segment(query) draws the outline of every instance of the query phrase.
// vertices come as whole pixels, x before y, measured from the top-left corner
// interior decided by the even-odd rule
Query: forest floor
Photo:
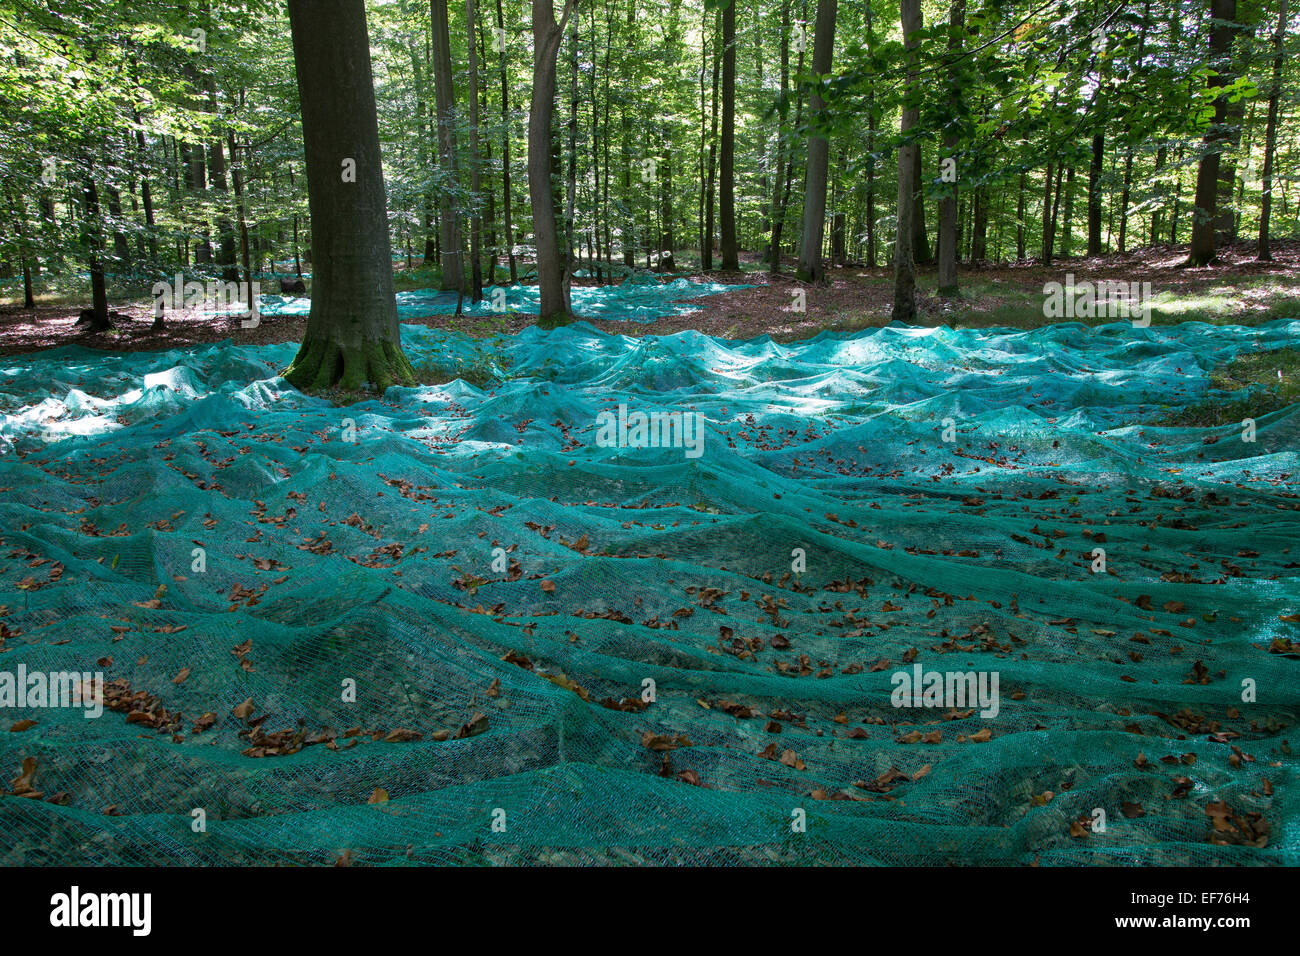
[[[1036,328],[1054,321],[1043,315],[1044,285],[1073,274],[1076,281],[1150,282],[1153,325],[1168,325],[1188,321],[1252,325],[1277,319],[1300,317],[1300,240],[1274,242],[1273,262],[1256,262],[1253,242],[1221,250],[1222,262],[1208,268],[1183,268],[1187,247],[1162,247],[1100,257],[1059,259],[1047,268],[1034,262],[961,269],[961,294],[949,300],[937,295],[934,267],[921,269],[918,278],[918,324],[927,326]],[[689,277],[747,287],[701,299],[702,310],[645,323],[591,319],[591,324],[605,332],[640,335],[667,335],[690,328],[719,338],[740,339],[769,335],[781,343],[810,338],[822,331],[851,331],[890,324],[892,273],[888,267],[842,267],[829,270],[826,283],[811,285],[793,279],[794,261],[783,263],[783,275],[774,278],[753,255],[742,258],[741,272],[690,273]],[[110,307],[129,319],[106,333],[92,334],[74,325],[84,302],[73,296],[41,297],[34,311],[0,299],[0,355],[20,354],[71,344],[114,351],[167,350],[232,339],[250,345],[302,341],[307,320],[301,316],[264,317],[259,328],[243,330],[236,319],[186,310],[170,320],[164,333],[152,332],[152,303],[143,297],[113,302]],[[521,331],[535,321],[531,315],[516,313],[501,318],[439,313],[405,321],[482,336]],[[797,291],[804,290],[803,311],[797,309]],[[1112,319],[1078,320],[1098,324]]]
[[[10,357],[0,394],[0,647],[10,665],[103,676],[104,720],[61,707],[19,708],[0,730],[0,761],[15,797],[0,800],[0,865],[665,864],[1297,865],[1296,661],[1300,661],[1299,353],[1292,323],[1239,328],[1300,315],[1300,244],[1264,266],[1234,254],[1222,267],[1180,271],[1174,252],[964,272],[962,299],[945,307],[922,274],[923,324],[1041,327],[1045,281],[1151,281],[1155,333],[1117,326],[1089,335],[1061,323],[1030,335],[975,328],[956,336],[890,328],[869,336],[816,333],[887,325],[891,291],[886,269],[837,268],[824,286],[766,279],[756,262],[721,280],[752,285],[697,300],[698,311],[651,323],[593,321],[609,335],[559,329],[539,345],[526,314],[431,317],[402,336],[424,388],[352,397],[344,410],[276,380],[300,342],[306,319],[176,320],[155,336],[146,300],[113,305],[132,318],[97,338],[75,327],[77,299],[4,315],[0,340],[9,354],[75,343],[112,351]],[[675,441],[603,437],[599,411],[681,415]],[[921,695],[921,672],[979,683],[942,703]],[[208,808],[206,831],[191,830],[194,808]],[[790,829],[794,812],[807,815],[809,837]],[[428,274],[399,273],[405,290]],[[500,812],[510,836],[488,831]]]

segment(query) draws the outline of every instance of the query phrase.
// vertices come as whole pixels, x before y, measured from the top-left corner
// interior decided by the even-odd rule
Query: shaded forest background
[[[723,271],[784,269],[815,280],[828,265],[894,266],[894,317],[910,317],[899,268],[936,266],[940,293],[956,294],[961,268],[1188,244],[1190,264],[1212,263],[1221,248],[1248,240],[1265,260],[1273,242],[1300,234],[1300,169],[1295,52],[1300,14],[1284,0],[896,2],[815,0],[584,0],[547,13],[563,24],[554,65],[554,113],[547,138],[560,259],[538,263],[529,179],[529,105],[537,81],[532,5],[511,0],[393,1],[367,4],[394,265],[409,283],[481,296],[483,287],[558,270],[566,281],[621,281],[632,269]],[[282,4],[0,0],[0,279],[6,299],[31,306],[40,296],[85,295],[102,275],[106,298],[138,297],[157,277],[211,275],[233,280],[310,274],[312,245],[292,44]]]

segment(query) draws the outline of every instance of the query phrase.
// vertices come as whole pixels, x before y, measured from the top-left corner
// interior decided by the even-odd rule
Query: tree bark
[[[1088,223],[1087,256],[1099,256],[1102,251],[1101,224],[1102,218],[1101,187],[1101,178],[1104,166],[1104,133],[1096,132],[1092,139],[1088,189]]]
[[[1285,35],[1288,10],[1288,0],[1281,0],[1277,30],[1273,39],[1274,54],[1272,70],[1272,83],[1269,96],[1266,126],[1264,163],[1262,175],[1262,194],[1257,256],[1258,261],[1271,261],[1270,236],[1270,222],[1280,94],[1284,57],[1283,43]]]
[[[826,277],[821,254],[824,235],[829,142],[825,136],[814,133],[808,142],[802,234],[797,275],[802,281],[819,282]],[[812,67],[818,83],[831,72],[837,8],[837,0],[818,0],[817,5]],[[814,128],[824,118],[827,107],[815,85],[809,96],[810,118]]]
[[[283,377],[303,391],[337,386],[353,391],[370,382],[381,394],[389,385],[414,383],[413,371],[401,348],[396,308],[382,163],[370,60],[370,46],[363,0],[289,0],[289,14],[302,116],[314,269],[311,306],[303,345]],[[350,160],[355,163],[355,182],[347,174]]]
[[[1192,235],[1187,265],[1204,266],[1217,261],[1216,246],[1217,196],[1221,152],[1228,139],[1225,124],[1227,113],[1227,98],[1219,91],[1230,82],[1223,65],[1230,47],[1236,13],[1236,0],[1211,0],[1210,58],[1212,67],[1216,67],[1208,78],[1207,85],[1214,97],[1214,117],[1203,139],[1204,153],[1198,166],[1194,204]]]
[[[504,234],[511,283],[517,281],[517,265],[514,250],[515,237],[513,231],[512,210],[511,175],[509,87],[505,46],[503,42],[500,54],[502,145],[502,182]],[[499,36],[505,37],[502,0],[496,0],[496,21]]]
[[[957,235],[958,185],[955,179],[940,201],[938,229],[938,293],[945,297],[953,297],[959,292],[957,265]],[[947,80],[951,130],[944,138],[944,154],[941,158],[941,164],[948,159],[955,161],[955,153],[960,140],[956,127],[957,119],[961,115],[963,101],[960,83],[952,74],[953,68],[950,61]],[[947,53],[951,62],[961,53],[965,19],[965,0],[953,0],[950,7]],[[1024,173],[1020,180],[1018,219],[1023,216],[1024,188]],[[1018,226],[1018,242],[1019,256],[1023,258],[1023,223]]]
[[[935,261],[931,253],[928,240],[925,213],[925,200],[923,184],[923,150],[921,141],[918,139],[913,159],[914,167],[912,178],[913,184],[912,202],[914,207],[912,217],[913,240],[912,244],[914,261],[922,265],[930,265]]]
[[[781,175],[788,138],[787,121],[788,117],[789,63],[792,0],[782,0],[779,45],[779,83],[776,100],[777,110],[777,136],[772,181],[772,191],[768,225],[771,230],[765,255],[772,275],[778,275],[780,271],[780,253],[777,220],[785,214],[782,205],[782,180]]]
[[[563,289],[564,263],[561,258],[552,184],[552,123],[557,82],[556,67],[559,48],[565,26],[572,12],[575,0],[566,0],[560,22],[556,21],[552,0],[532,0],[532,27],[534,39],[534,69],[528,133],[528,177],[537,255],[537,266],[540,298],[539,325],[565,324],[572,319],[566,308]]]
[[[432,62],[435,90],[435,102],[439,163],[444,183],[439,192],[439,258],[441,269],[441,290],[464,292],[466,282],[463,264],[463,244],[454,190],[458,181],[455,136],[455,96],[451,56],[447,0],[430,0],[432,39]]]
[[[900,131],[903,140],[898,152],[898,179],[896,235],[894,251],[894,291],[892,317],[893,321],[910,322],[917,316],[915,279],[915,266],[913,258],[913,227],[916,157],[919,146],[909,135],[919,122],[919,111],[914,99],[919,90],[919,39],[916,35],[922,28],[920,0],[900,0],[900,16],[906,54],[906,90],[909,102],[905,102],[901,115]]]
[[[1063,232],[1061,243],[1061,253],[1063,257],[1068,258],[1072,255],[1074,202],[1075,198],[1075,166],[1069,165],[1066,175],[1065,202],[1065,210]]]
[[[470,135],[471,199],[470,245],[471,271],[471,302],[476,303],[482,300],[483,281],[480,258],[481,224],[478,207],[481,184],[481,168],[479,138],[479,125],[480,121],[478,87],[478,66],[476,42],[477,22],[476,0],[466,0],[466,10],[468,41],[468,59],[470,86]]]
[[[713,270],[713,237],[715,221],[715,178],[717,170],[717,147],[718,115],[721,53],[719,47],[721,14],[715,17],[714,54],[712,69],[712,88],[710,129],[708,159],[708,171],[705,189],[705,239],[701,254],[702,270],[707,272]]]
[[[83,191],[85,202],[84,228],[87,248],[89,252],[89,267],[92,290],[92,314],[88,329],[92,334],[104,331],[113,326],[108,314],[105,271],[103,257],[102,219],[99,198],[91,164],[87,158]]]
[[[735,7],[738,0],[730,0],[722,12],[723,31],[722,76],[722,103],[719,200],[721,270],[726,271],[739,271],[737,235],[736,236],[734,165],[735,153],[735,80],[736,76]]]
[[[1027,174],[1022,171],[1019,177],[1017,195],[1017,261],[1024,261],[1026,254],[1025,214],[1026,200],[1026,184]],[[953,219],[953,227],[955,233],[956,223],[956,212],[954,208]]]

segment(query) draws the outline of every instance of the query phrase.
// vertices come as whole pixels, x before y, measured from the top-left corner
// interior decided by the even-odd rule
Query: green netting
[[[1257,328],[1056,325],[1035,331],[887,328],[796,343],[604,335],[586,324],[501,338],[511,378],[484,391],[456,380],[340,409],[293,391],[277,376],[297,347],[220,345],[187,352],[107,354],[69,348],[10,360],[0,376],[1,671],[103,671],[115,709],[88,720],[77,709],[7,709],[3,718],[38,723],[0,736],[0,784],[27,796],[0,796],[3,863],[508,863],[1300,863],[1295,744],[1300,596],[1296,473],[1300,407],[1260,417],[1251,443],[1240,428],[1172,429],[1148,424],[1165,409],[1208,396],[1208,368],[1243,351],[1296,343],[1300,321]],[[892,707],[893,675],[912,668],[999,674],[999,713]],[[596,446],[598,414],[618,407],[699,412],[708,421],[704,450]],[[458,335],[407,325],[403,341],[415,364],[474,357],[481,345]],[[638,711],[647,678],[656,700]]]
[[[684,300],[743,289],[750,286],[708,282],[679,278],[664,282],[650,276],[632,275],[616,286],[575,286],[570,290],[574,311],[586,317],[614,321],[652,322],[665,315],[685,315],[701,311],[701,306]],[[510,313],[538,315],[540,302],[538,285],[513,284],[486,287],[481,302],[474,303],[467,297],[461,298],[461,309],[466,315],[497,316]],[[410,319],[455,313],[458,299],[457,293],[423,289],[397,293],[398,317]],[[260,311],[263,316],[290,315],[308,315],[311,299],[267,294],[261,297]]]

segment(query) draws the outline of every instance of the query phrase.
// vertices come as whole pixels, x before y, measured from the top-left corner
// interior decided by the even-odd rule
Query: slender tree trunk
[[[866,209],[867,255],[868,267],[875,268],[877,264],[876,203],[874,146],[877,122],[872,96],[869,92],[867,108],[868,112],[867,121],[868,137],[867,144],[868,154]]]
[[[311,305],[304,342],[284,378],[300,389],[324,389],[335,385],[354,391],[369,383],[381,393],[393,384],[413,384],[413,371],[401,348],[395,298],[383,172],[370,60],[370,46],[363,0],[289,0],[289,14],[301,107],[311,224],[314,272]],[[354,177],[348,175],[348,160],[355,162]]]
[[[234,195],[244,274],[244,281],[248,286],[250,296],[252,293],[252,275],[250,241],[245,209],[242,178],[242,172],[237,159],[237,144],[235,134],[232,130],[229,135],[230,158],[231,162],[230,173]]]
[[[772,259],[771,274],[779,275],[782,256],[781,242],[792,188],[795,160],[795,149],[787,142],[785,153],[786,160],[783,184],[778,180],[779,198],[772,225],[771,249]],[[796,114],[793,129],[799,128],[802,122],[803,88],[800,84],[796,97]],[[802,74],[805,60],[806,44],[803,44],[798,52],[796,71],[796,75]],[[801,18],[806,18],[807,0],[803,0],[801,7]]]
[[[1101,181],[1104,165],[1104,133],[1096,132],[1092,138],[1091,157],[1088,188],[1088,223],[1087,256],[1099,256],[1102,251],[1101,222],[1102,218]]]
[[[556,21],[552,0],[532,0],[532,27],[534,39],[534,70],[528,134],[528,176],[537,258],[540,299],[539,324],[546,325],[568,322],[571,317],[566,308],[563,286],[564,264],[561,257],[552,183],[552,124],[557,83],[556,64],[564,28],[572,12],[575,0],[566,0],[560,22]]]
[[[115,187],[106,187],[109,211],[113,226],[112,230],[114,250],[114,256],[117,271],[123,274],[130,274],[132,266],[130,248],[125,234],[122,229],[123,215],[120,191]]]
[[[802,235],[797,274],[802,281],[822,281],[826,276],[821,254],[824,234],[828,169],[828,141],[825,136],[813,133],[808,143]],[[837,0],[818,0],[812,63],[812,69],[819,79],[831,72],[837,7]],[[826,106],[815,86],[809,95],[809,114],[814,130],[824,118]]]
[[[92,334],[104,331],[113,326],[109,317],[103,256],[102,218],[97,188],[89,159],[87,159],[83,193],[85,202],[84,230],[87,248],[89,252],[89,266],[92,290],[92,314],[88,329]]]
[[[1284,42],[1288,10],[1288,0],[1281,0],[1277,30],[1273,39],[1274,54],[1266,126],[1264,163],[1262,177],[1262,198],[1257,253],[1257,259],[1261,261],[1271,261],[1270,236],[1270,225],[1281,80],[1284,63]]]
[[[1199,163],[1196,184],[1191,242],[1187,265],[1204,266],[1217,261],[1216,246],[1217,201],[1221,153],[1228,140],[1226,128],[1228,98],[1220,92],[1230,81],[1224,65],[1230,47],[1236,15],[1237,0],[1211,0],[1210,59],[1212,67],[1218,67],[1210,73],[1207,83],[1214,100],[1214,117],[1203,139],[1203,155]]]
[[[769,220],[770,233],[766,254],[771,276],[780,274],[780,257],[778,220],[784,216],[782,205],[782,171],[789,133],[787,129],[789,84],[789,61],[792,0],[782,0],[779,46],[779,84],[776,100],[778,119],[774,169]]]
[[[446,186],[440,190],[439,215],[439,247],[442,290],[465,291],[466,281],[463,260],[463,240],[453,188],[458,181],[455,133],[455,96],[451,56],[447,0],[430,0],[432,39],[432,63],[435,91],[439,163]]]
[[[916,187],[916,153],[920,145],[910,137],[919,120],[919,110],[916,105],[905,103],[901,113],[900,129],[902,140],[898,155],[897,225],[894,252],[894,293],[892,315],[893,321],[910,322],[917,316],[915,279],[915,266],[913,258],[913,219],[915,208],[913,197]],[[900,17],[906,53],[906,86],[908,94],[915,94],[919,85],[919,39],[916,34],[922,29],[921,0],[900,0]]]
[[[1126,240],[1128,228],[1129,205],[1131,196],[1131,187],[1133,160],[1133,150],[1131,146],[1126,148],[1124,169],[1120,203],[1120,223],[1117,241],[1117,251],[1121,254],[1126,253]]]
[[[230,206],[222,132],[218,121],[214,136],[207,147],[209,179],[219,209],[224,211]],[[236,262],[234,227],[228,215],[219,211],[216,217],[218,239],[216,253],[216,259],[224,281],[238,281],[238,273]],[[209,75],[206,81],[208,99],[207,112],[215,117],[219,114],[214,78]]]
[[[1227,143],[1220,153],[1220,162],[1217,181],[1217,196],[1216,243],[1221,246],[1236,243],[1238,236],[1238,207],[1235,201],[1235,195],[1239,181],[1237,157],[1241,142],[1245,116],[1246,98],[1242,97],[1233,102],[1230,98],[1226,105],[1224,134]],[[1253,32],[1247,25],[1239,24],[1229,30],[1233,38],[1240,34]],[[1249,69],[1243,53],[1242,62],[1233,65],[1233,73]],[[1244,5],[1237,8],[1237,15],[1248,15],[1248,10]]]
[[[736,232],[734,167],[735,153],[735,88],[736,70],[735,7],[739,0],[730,0],[722,12],[723,29],[722,34],[723,49],[722,58],[722,128],[721,132],[719,202],[721,267],[722,271],[739,271],[737,236]]]
[[[479,88],[477,41],[477,15],[476,0],[466,0],[466,10],[468,41],[467,50],[469,73],[470,101],[470,136],[471,192],[470,249],[471,271],[471,301],[476,304],[482,300],[483,282],[481,263],[481,223],[478,207],[481,190],[481,162],[479,140]]]
[[[517,281],[517,266],[514,249],[515,238],[513,230],[512,209],[510,133],[509,87],[505,46],[502,42],[499,63],[501,86],[503,228],[506,248],[510,279],[512,283]],[[502,4],[502,0],[496,0],[496,17],[498,36],[504,38],[505,34]]]
[[[954,178],[950,190],[945,193],[939,204],[938,269],[938,293],[946,298],[954,296],[959,292],[957,265],[957,235],[958,185]],[[950,6],[948,52],[949,59],[954,60],[961,53],[965,19],[965,0],[953,0]],[[947,80],[949,110],[953,118],[961,116],[963,100],[960,84],[951,74],[952,66]],[[944,154],[941,158],[941,180],[943,171],[942,163],[950,159],[955,165],[955,153],[960,140],[954,120],[949,120],[954,124],[944,140]],[[1024,174],[1021,173],[1018,218],[1023,215]],[[1018,228],[1019,246],[1023,257],[1023,225]]]
[[[1073,223],[1075,196],[1075,166],[1069,165],[1066,175],[1065,204],[1065,213],[1061,246],[1061,253],[1064,258],[1071,258],[1073,246]]]
[[[1155,191],[1157,204],[1152,213],[1149,245],[1154,246],[1158,244],[1161,227],[1166,188],[1161,176],[1167,160],[1167,146],[1163,141],[1157,149],[1154,174],[1155,182]]]
[[[1027,252],[1025,229],[1026,184],[1027,174],[1022,171],[1019,176],[1017,196],[1017,261],[1024,261]],[[954,209],[953,224],[954,234],[956,227],[956,217]]]
[[[935,261],[931,254],[927,233],[925,213],[925,199],[923,181],[923,143],[918,139],[913,157],[914,167],[912,178],[913,184],[912,200],[914,207],[912,218],[913,240],[912,246],[914,260],[917,264],[930,265]]]
[[[1170,245],[1177,245],[1178,226],[1180,214],[1181,196],[1181,176],[1183,148],[1180,144],[1175,161],[1175,166],[1178,171],[1175,176],[1174,183],[1174,200],[1170,220]]]
[[[581,242],[576,231],[576,203],[578,100],[578,34],[576,21],[570,38],[571,68],[569,98],[570,108],[567,129],[568,134],[566,176],[564,250],[565,264],[562,286],[565,314],[572,314],[571,295],[571,282],[576,268],[574,254],[575,247],[580,258],[581,252]]]
[[[1053,200],[1051,210],[1051,241],[1053,254],[1057,247],[1058,217],[1062,195],[1063,165],[1058,163],[1056,171]]]
[[[14,222],[18,245],[18,252],[23,283],[24,297],[24,309],[35,309],[32,269],[30,261],[30,252],[27,239],[26,218],[26,201],[16,202],[12,193],[7,193],[7,199]]]
[[[701,251],[703,271],[711,271],[713,267],[713,245],[715,200],[715,179],[717,163],[717,145],[720,66],[722,58],[719,45],[721,41],[719,29],[715,29],[714,42],[715,50],[712,71],[712,93],[707,182],[705,192],[706,213],[705,218],[705,227],[706,233],[704,246]],[[720,26],[721,14],[716,19],[716,26]]]

